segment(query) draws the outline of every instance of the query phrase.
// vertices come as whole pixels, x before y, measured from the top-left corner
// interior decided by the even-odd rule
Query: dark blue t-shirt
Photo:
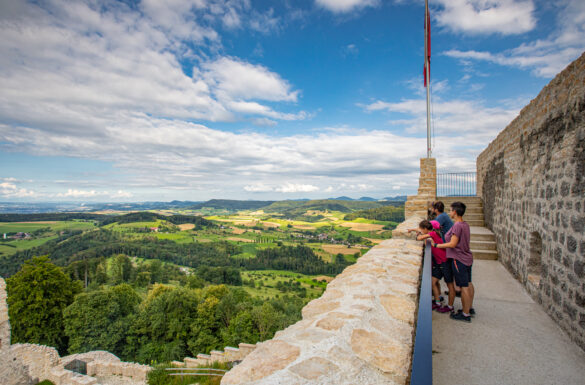
[[[435,220],[440,223],[441,229],[441,234],[444,241],[445,239],[445,234],[450,230],[453,225],[453,220],[452,222],[451,218],[444,212],[437,216]]]

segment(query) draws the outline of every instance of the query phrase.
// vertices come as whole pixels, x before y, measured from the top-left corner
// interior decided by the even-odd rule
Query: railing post
[[[410,385],[432,385],[432,323],[431,294],[431,247],[429,243],[425,242],[422,277],[421,281],[419,297],[418,312],[416,329]]]

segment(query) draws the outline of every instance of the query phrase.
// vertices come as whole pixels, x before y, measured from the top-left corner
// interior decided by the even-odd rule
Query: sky
[[[424,49],[424,1],[398,0],[127,0],[0,0],[0,201],[30,202],[53,201],[95,202],[236,199],[275,200],[347,196],[379,198],[416,193],[420,158],[426,157],[425,91],[422,78]],[[518,114],[554,76],[585,51],[585,0],[430,0],[432,40],[431,75],[433,150],[439,173],[475,171],[475,158]]]

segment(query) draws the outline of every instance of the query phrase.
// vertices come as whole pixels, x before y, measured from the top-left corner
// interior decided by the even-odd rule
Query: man
[[[461,202],[454,202],[451,206],[450,217],[454,220],[454,224],[445,236],[445,243],[439,244],[431,244],[435,247],[447,250],[447,258],[452,258],[452,272],[456,283],[461,289],[461,293],[462,311],[455,313],[451,313],[451,318],[459,321],[471,322],[471,315],[475,313],[473,309],[474,289],[472,281],[472,272],[473,256],[470,249],[470,226],[462,219],[467,207]]]
[[[441,236],[445,242],[445,234],[450,230],[453,225],[451,218],[444,212],[444,205],[442,201],[438,201],[433,203],[433,210],[436,215],[435,219],[441,226]]]

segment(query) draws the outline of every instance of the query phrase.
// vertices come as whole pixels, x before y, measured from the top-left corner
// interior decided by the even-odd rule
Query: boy
[[[461,300],[463,309],[456,313],[452,312],[450,316],[455,320],[471,322],[471,315],[476,313],[473,309],[474,289],[472,281],[472,272],[473,256],[470,250],[470,226],[462,219],[466,209],[465,203],[459,202],[454,202],[451,206],[450,217],[454,220],[454,224],[445,236],[446,243],[438,244],[434,244],[438,249],[447,249],[447,258],[453,258],[452,270],[455,281],[461,289]]]

